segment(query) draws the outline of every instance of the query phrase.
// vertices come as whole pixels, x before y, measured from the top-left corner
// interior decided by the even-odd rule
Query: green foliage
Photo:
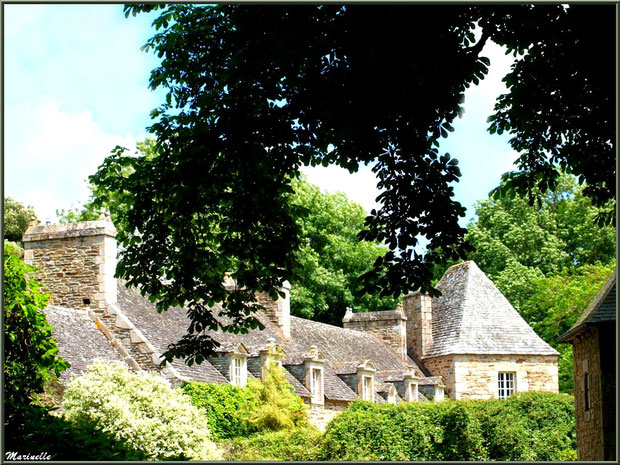
[[[384,255],[388,249],[376,242],[359,241],[356,236],[364,227],[365,212],[361,206],[351,201],[343,193],[333,194],[321,192],[319,188],[302,180],[294,180],[292,184],[294,191],[291,201],[304,208],[296,220],[300,228],[301,246],[294,254],[294,278],[291,291],[291,312],[298,316],[340,326],[347,307],[350,307],[357,311],[375,311],[396,308],[397,300],[391,297],[380,298],[377,294],[359,295],[356,291],[359,287],[357,277],[370,270],[377,257]]]
[[[124,8],[127,15],[160,9],[160,16],[152,22],[158,32],[143,47],[162,58],[150,76],[150,88],[162,87],[167,93],[160,107],[152,111],[153,125],[148,129],[156,137],[157,158],[125,157],[120,146],[107,158],[91,181],[104,192],[120,193],[128,206],[125,226],[119,236],[126,253],[119,263],[118,274],[156,299],[159,310],[188,305],[192,322],[190,333],[165,355],[197,360],[213,349],[213,341],[199,336],[203,328],[244,331],[258,324],[252,316],[256,290],[274,294],[284,278],[292,281],[293,253],[301,244],[296,211],[290,206],[291,180],[298,177],[302,165],[335,164],[355,173],[361,164],[372,164],[381,191],[378,210],[370,213],[361,238],[384,243],[391,249],[363,274],[359,291],[395,297],[414,289],[438,295],[431,285],[434,265],[463,257],[468,250],[459,221],[466,210],[453,200],[453,183],[459,180],[458,160],[438,150],[439,140],[448,136],[456,117],[462,114],[463,93],[487,75],[490,60],[480,54],[489,39],[504,43],[521,56],[508,78],[509,96],[501,98],[493,131],[516,130],[522,166],[530,175],[527,187],[539,186],[542,193],[553,186],[554,163],[570,170],[591,185],[599,206],[613,195],[613,58],[591,61],[599,33],[597,18],[613,17],[612,10],[599,7],[564,8],[562,5],[467,5],[446,9],[435,5],[276,5],[257,9],[245,5],[129,4]],[[233,323],[223,329],[208,310],[212,302],[222,302]],[[220,284],[229,271],[243,290],[227,295]],[[414,252],[421,236],[429,239],[431,254],[422,255]],[[563,79],[567,66],[560,66],[550,72],[547,62],[569,65],[571,79]],[[582,123],[601,131],[587,131],[584,139],[579,132]],[[603,21],[606,36],[613,36],[613,23]],[[550,119],[570,101],[569,113]],[[559,102],[557,109],[547,112],[542,104]],[[533,88],[538,99],[532,100],[527,85],[544,84]],[[572,45],[578,43],[579,59],[572,57]],[[476,28],[482,30],[477,42],[474,33]],[[574,139],[580,149],[571,153]],[[123,170],[132,169],[130,176],[122,176]]]
[[[4,213],[3,217],[4,235],[4,239],[14,242],[21,243],[22,237],[32,219],[37,219],[36,215],[32,206],[25,207],[25,206],[16,200],[10,197],[5,197],[4,202]]]
[[[126,193],[121,191],[113,191],[99,186],[92,181],[89,185],[90,191],[90,196],[87,202],[80,207],[76,207],[65,210],[55,210],[60,223],[68,223],[98,220],[101,214],[108,212],[117,230],[123,232],[128,227],[126,217],[131,206],[127,201]],[[145,140],[137,143],[137,151],[135,155],[143,156],[146,160],[150,160],[157,156],[157,149],[154,138],[146,138]],[[134,170],[129,163],[120,169],[116,174],[122,177],[129,177]]]
[[[263,381],[252,379],[248,379],[248,388],[255,392],[257,405],[248,412],[248,421],[259,431],[271,430],[276,431],[307,426],[307,417],[306,408],[301,398],[297,396],[292,386],[285,378],[285,371],[274,359],[268,359],[265,365]]]
[[[441,461],[448,460],[574,460],[576,447],[573,400],[571,396],[546,393],[523,393],[505,400],[469,401],[448,401],[432,403],[373,404],[365,402],[357,402],[331,422],[326,430],[323,442],[323,460],[390,460],[394,461],[411,460]]]
[[[117,441],[123,442],[150,460],[172,460],[176,459],[213,460],[220,458],[220,453],[210,438],[206,416],[190,402],[180,389],[172,389],[167,381],[156,375],[143,372],[132,373],[120,362],[95,361],[84,375],[72,381],[67,388],[64,397],[65,419],[75,426],[94,425],[96,429],[111,436]]]
[[[35,268],[25,264],[19,257],[19,251],[5,241],[4,248],[4,308],[4,397],[6,417],[9,422],[18,422],[24,408],[31,403],[35,394],[42,392],[45,381],[61,374],[70,365],[57,355],[58,354],[57,341],[52,338],[52,328],[49,324],[43,311],[47,303],[48,295],[41,292],[40,284],[30,278],[35,272]]]
[[[102,461],[123,460],[127,461],[138,460],[148,459],[141,451],[133,449],[126,441],[117,439],[110,434],[103,432],[92,423],[83,423],[78,426],[65,420],[61,415],[53,415],[50,410],[37,406],[32,405],[25,408],[23,412],[23,422],[19,425],[9,424],[5,431],[5,450],[21,453],[47,452],[53,460]]]
[[[71,223],[83,221],[91,221],[98,220],[102,212],[97,209],[89,202],[88,202],[80,208],[74,207],[66,210],[64,209],[56,210],[56,215],[60,223]]]
[[[258,431],[256,427],[249,423],[247,416],[256,406],[256,394],[250,388],[241,388],[227,384],[219,385],[208,383],[189,382],[183,385],[183,392],[191,398],[192,404],[204,411],[207,417],[210,430],[214,440],[221,440],[239,437],[247,437]]]
[[[316,428],[307,427],[305,428],[296,428],[273,432],[267,432],[247,438],[238,438],[225,446],[224,459],[230,461],[259,461],[263,460],[306,461],[321,460],[322,455],[321,444],[322,435]]]
[[[394,461],[413,460],[483,460],[487,458],[480,429],[480,423],[466,402],[442,402],[387,404],[373,404],[366,402],[356,402],[346,411],[331,422],[326,430],[323,447],[326,460],[389,460]]]
[[[603,210],[614,207],[613,201],[604,207],[594,207],[585,195],[588,186],[579,186],[574,176],[564,175],[557,179],[557,186],[541,198],[541,204],[530,205],[526,197],[518,195],[482,201],[477,204],[477,219],[470,224],[466,238],[476,249],[467,256],[475,261],[539,335],[560,352],[559,365],[560,392],[573,392],[571,346],[555,343],[556,338],[570,328],[594,297],[615,266],[616,242],[616,229],[611,225],[600,226],[596,220]],[[436,270],[437,276],[444,268]]]
[[[478,405],[481,424],[486,425],[485,435],[490,460],[548,461],[576,460],[576,441],[573,397],[565,394],[556,394],[531,392],[517,395],[506,400],[478,401]]]
[[[607,265],[585,265],[570,272],[566,269],[558,273],[532,280],[531,296],[521,306],[521,314],[540,336],[561,353],[558,363],[559,371],[559,383],[561,392],[574,392],[572,347],[567,344],[560,344],[555,341],[559,336],[568,331],[581,315],[586,310],[615,269],[615,261]]]
[[[616,196],[615,97],[616,87],[613,70],[603,64],[613,62],[616,56],[614,7],[571,4],[562,8],[538,8],[530,5],[511,9],[511,13],[503,27],[495,28],[494,41],[521,55],[504,78],[509,91],[498,98],[494,114],[489,119],[491,133],[509,131],[512,136],[510,144],[520,155],[517,161],[519,170],[508,174],[498,192],[502,194],[516,190],[523,194],[529,187],[533,201],[538,195],[530,189],[537,185],[541,194],[554,189],[559,179],[559,168],[571,172],[588,183],[584,192],[600,206]],[[497,25],[484,17],[479,25],[485,30]],[[601,217],[610,220],[616,216],[613,208]],[[493,8],[500,14],[509,10]]]

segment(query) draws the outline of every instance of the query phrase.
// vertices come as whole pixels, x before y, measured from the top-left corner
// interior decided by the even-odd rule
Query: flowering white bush
[[[200,410],[192,405],[188,397],[184,395],[180,389],[172,389],[168,381],[156,375],[143,372],[130,372],[121,362],[109,362],[99,360],[92,364],[84,375],[72,381],[67,388],[64,397],[65,419],[75,423],[85,422],[94,423],[98,429],[120,441],[124,441],[129,447],[142,452],[150,459],[173,459],[182,457],[194,460],[214,460],[221,459],[221,455],[215,444],[209,440],[210,433],[207,427],[207,418]]]

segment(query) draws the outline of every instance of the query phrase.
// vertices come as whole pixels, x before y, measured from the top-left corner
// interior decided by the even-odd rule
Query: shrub
[[[251,389],[238,387],[227,384],[219,385],[207,383],[190,382],[183,385],[183,392],[191,398],[192,404],[204,411],[208,419],[211,433],[214,440],[230,439],[237,437],[246,437],[256,432],[257,428],[248,421],[248,412],[257,404],[256,395]]]
[[[5,451],[10,452],[15,452],[19,454],[47,452],[52,460],[103,461],[120,460],[127,461],[148,459],[140,450],[135,450],[124,441],[119,441],[111,435],[95,428],[94,424],[85,422],[79,425],[75,425],[65,420],[62,416],[52,415],[50,409],[34,405],[29,405],[23,411],[23,421],[18,425],[9,425],[5,430]]]
[[[70,365],[58,356],[57,341],[52,338],[52,328],[49,324],[43,311],[47,303],[48,295],[41,292],[40,284],[27,276],[35,273],[35,268],[23,263],[19,256],[19,249],[5,241],[4,248],[4,397],[7,420],[10,422],[21,421],[22,412],[32,401],[35,394],[42,392],[45,381],[60,375]]]
[[[271,430],[275,431],[297,427],[303,427],[307,425],[306,407],[300,397],[296,395],[293,387],[285,378],[284,370],[276,361],[268,360],[265,365],[265,375],[263,381],[252,379],[248,380],[248,388],[255,392],[257,404],[248,413],[248,421],[259,431]]]
[[[483,419],[488,425],[489,433],[487,432],[489,455],[492,460],[535,460],[539,461],[558,460],[576,460],[576,439],[573,397],[565,394],[557,394],[530,392],[511,397],[505,401],[495,400],[480,408]]]
[[[167,381],[156,375],[143,372],[132,373],[120,362],[97,361],[90,366],[88,372],[71,382],[65,392],[64,403],[66,420],[79,427],[93,423],[98,430],[144,455],[149,459],[181,459],[212,460],[220,458],[220,453],[213,442],[208,439],[210,435],[205,414],[191,404],[190,400],[178,389],[172,389]]]
[[[357,401],[346,411],[334,419],[329,425],[325,435],[324,452],[326,460],[482,460],[486,458],[479,421],[471,410],[462,403],[451,402],[427,403],[377,404]]]
[[[225,460],[238,461],[277,460],[300,461],[309,461],[320,460],[322,451],[320,446],[321,434],[317,428],[307,427],[258,434],[248,438],[237,438],[227,445],[225,455]]]
[[[324,437],[322,452],[324,460],[434,460],[570,460],[576,458],[575,448],[574,411],[572,397],[562,394],[540,393],[524,393],[505,400],[471,401],[449,401],[428,403],[376,404],[358,401],[329,424]]]

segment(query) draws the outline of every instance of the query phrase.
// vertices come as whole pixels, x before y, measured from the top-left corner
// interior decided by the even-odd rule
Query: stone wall
[[[406,360],[407,355],[406,340],[406,324],[407,318],[402,310],[395,310],[393,311],[381,311],[357,313],[347,312],[343,320],[343,324],[344,328],[350,329],[372,334],[381,340],[395,351],[400,356],[403,361]]]
[[[283,286],[279,291],[284,292],[285,298],[279,297],[277,301],[272,300],[268,293],[261,293],[257,294],[257,299],[260,305],[264,306],[266,308],[262,311],[270,321],[277,325],[285,339],[290,339],[290,284],[288,281],[284,281]]]
[[[230,356],[225,353],[217,353],[207,357],[207,361],[221,373],[227,380],[231,380],[230,367]]]
[[[310,399],[304,399],[304,403],[308,408],[308,415],[310,423],[314,425],[322,432],[324,432],[328,424],[336,415],[345,410],[349,404],[347,402],[331,400],[326,399],[324,405],[310,404]]]
[[[28,228],[23,238],[25,252],[24,261],[39,268],[37,278],[50,292],[50,304],[74,308],[83,308],[89,306],[94,309],[104,311],[107,305],[116,303],[117,291],[114,275],[116,264],[116,231],[110,221],[101,220],[57,225],[35,226]]]
[[[408,352],[419,360],[426,354],[432,344],[432,301],[430,296],[418,292],[414,292],[403,297],[403,308],[407,319],[406,334],[406,344]]]
[[[558,379],[557,356],[553,355],[450,355],[438,357],[427,358],[422,361],[433,376],[442,376],[446,385],[446,394],[453,399],[483,399],[496,398],[498,389],[498,372],[514,372],[516,376],[516,392],[535,391],[541,391],[558,392]]]
[[[603,421],[601,395],[601,378],[599,346],[599,334],[598,329],[594,328],[585,332],[573,341],[574,359],[575,397],[575,406],[577,430],[578,459],[584,461],[603,460]],[[590,383],[590,409],[585,411],[584,373],[589,373]]]

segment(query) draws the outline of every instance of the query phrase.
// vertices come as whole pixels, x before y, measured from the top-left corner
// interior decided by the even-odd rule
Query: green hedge
[[[248,416],[251,406],[257,404],[256,395],[253,391],[226,384],[220,385],[195,382],[190,382],[183,385],[183,392],[191,397],[191,402],[206,413],[213,440],[223,440],[238,437],[246,437],[258,431],[249,421]]]
[[[321,460],[425,460],[429,461],[462,460],[571,460],[576,458],[576,448],[573,398],[567,395],[544,393],[524,393],[505,400],[473,401],[447,401],[435,403],[372,404],[358,401],[331,422],[324,435],[321,456]]]
[[[249,438],[238,438],[223,446],[225,460],[232,461],[284,460],[293,461],[310,461],[321,460],[322,456],[321,443],[321,434],[316,428],[308,427],[280,431],[270,432],[253,436]]]

